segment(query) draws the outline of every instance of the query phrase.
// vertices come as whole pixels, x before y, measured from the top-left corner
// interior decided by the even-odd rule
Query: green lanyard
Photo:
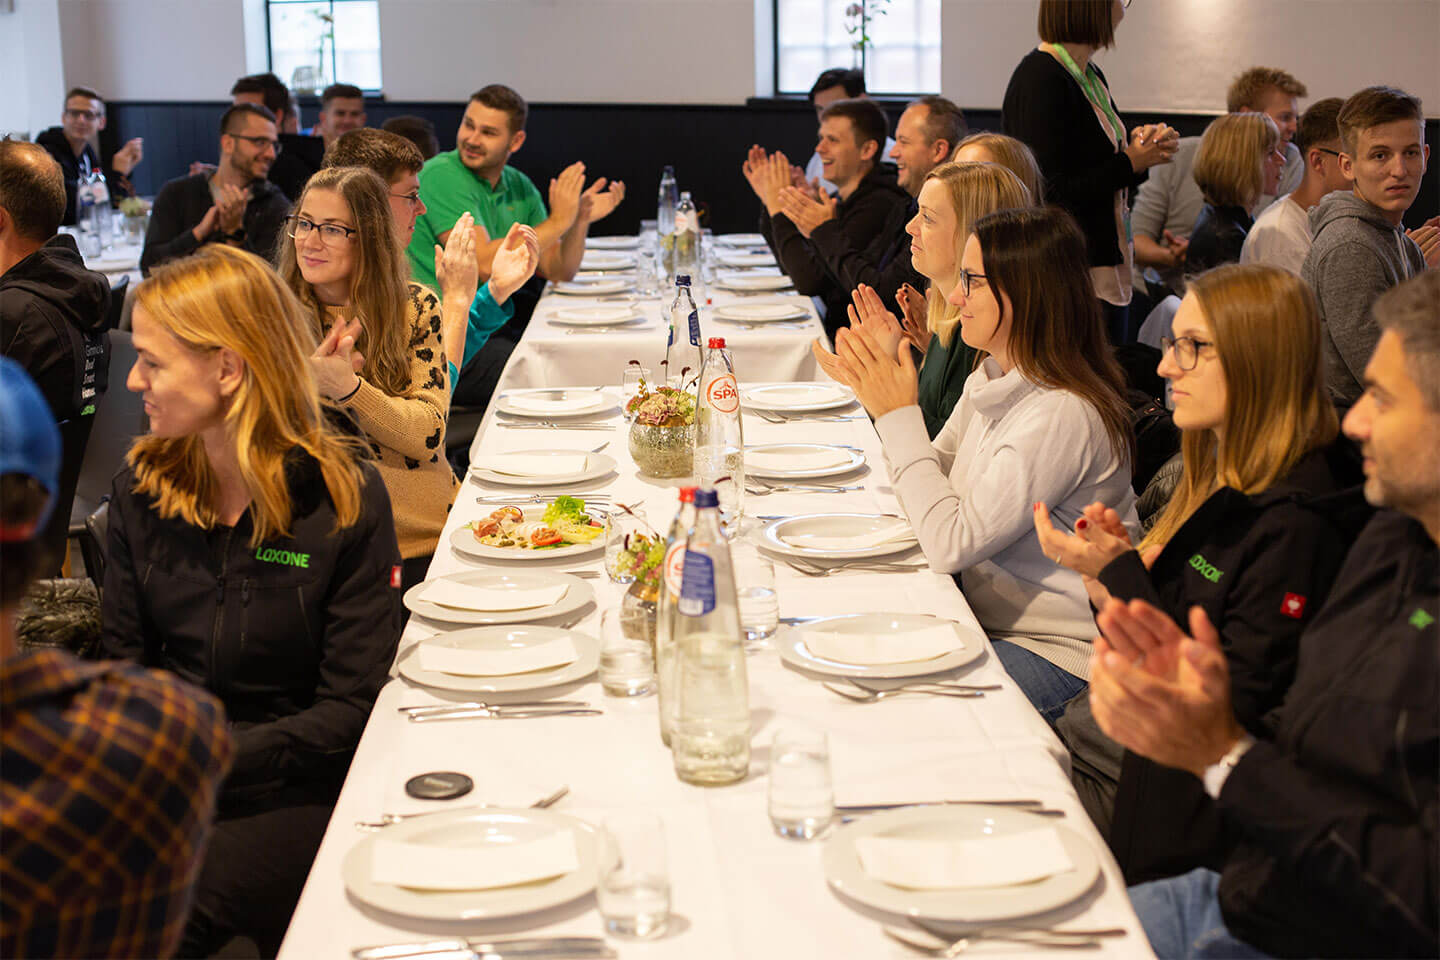
[[[1086,73],[1082,74],[1068,51],[1061,44],[1049,44],[1049,50],[1067,69],[1081,87],[1088,100],[1108,118],[1118,149],[1123,149],[1124,141],[1124,127],[1112,107],[1106,90],[1097,75],[1092,75],[1093,65],[1087,63]]]

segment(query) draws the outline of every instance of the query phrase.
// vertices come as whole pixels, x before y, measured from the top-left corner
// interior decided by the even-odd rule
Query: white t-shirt
[[[1240,263],[1261,263],[1282,268],[1298,276],[1311,246],[1312,238],[1307,211],[1291,200],[1288,194],[1277,199],[1257,217],[1244,242],[1240,259]]]

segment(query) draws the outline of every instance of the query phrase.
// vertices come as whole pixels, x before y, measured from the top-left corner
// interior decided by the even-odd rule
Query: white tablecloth
[[[791,842],[774,836],[767,816],[765,767],[770,739],[778,725],[799,721],[830,734],[837,793],[883,783],[903,791],[940,788],[955,798],[1033,797],[1067,812],[1062,822],[1091,841],[1102,863],[1102,879],[1079,902],[1037,919],[1056,926],[1125,926],[1130,933],[1090,953],[1110,957],[1151,956],[1128,901],[1118,869],[1078,802],[1065,774],[1066,752],[989,652],[964,674],[967,680],[1005,685],[979,700],[913,696],[863,705],[843,699],[783,665],[772,648],[748,658],[753,740],[751,776],[736,786],[706,789],[679,783],[659,738],[654,697],[628,701],[604,697],[595,679],[553,693],[585,699],[605,710],[604,717],[409,724],[396,711],[397,706],[441,702],[441,696],[397,678],[385,688],[371,718],[280,954],[286,960],[347,956],[353,947],[457,934],[600,935],[604,926],[592,895],[550,911],[496,922],[436,923],[383,914],[347,897],[339,869],[346,851],[363,838],[353,821],[417,809],[401,790],[406,778],[424,771],[457,770],[473,777],[476,790],[456,804],[525,802],[567,783],[573,792],[554,809],[593,821],[621,808],[653,810],[665,823],[675,918],[671,932],[653,943],[612,940],[622,957],[761,958],[913,957],[918,955],[883,935],[878,922],[828,889],[821,866],[822,842]],[[824,579],[807,578],[776,562],[781,616],[877,611],[928,613],[955,619],[973,642],[987,643],[951,577],[922,572],[887,574],[846,571]],[[746,499],[747,514],[897,510],[869,420],[772,424],[747,414],[743,422],[748,444],[805,438],[863,447],[873,471],[863,475],[865,489],[841,494],[778,493]],[[477,456],[541,446],[588,449],[610,438],[606,452],[619,461],[619,476],[588,485],[623,502],[643,502],[653,525],[664,531],[672,518],[678,481],[650,481],[636,476],[617,411],[614,432],[509,430],[487,418],[478,436]],[[463,485],[431,568],[432,576],[484,565],[454,553],[447,545],[450,531],[494,507],[475,505],[475,494],[501,491],[470,480]],[[402,649],[448,626],[414,618],[402,638]],[[1037,949],[990,941],[974,948],[977,953],[1029,954]],[[602,608],[617,606],[623,589],[594,579]],[[599,569],[600,554],[581,561],[542,561],[540,567]],[[600,617],[592,610],[576,628],[595,635]]]

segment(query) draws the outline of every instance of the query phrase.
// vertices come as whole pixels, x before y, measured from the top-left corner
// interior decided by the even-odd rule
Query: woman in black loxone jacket
[[[1357,465],[1335,441],[1339,424],[1324,390],[1318,313],[1313,295],[1303,281],[1273,267],[1230,265],[1192,279],[1158,371],[1172,383],[1175,423],[1183,432],[1184,473],[1173,497],[1139,547],[1133,548],[1113,512],[1093,504],[1072,536],[1053,528],[1044,509],[1036,509],[1036,527],[1046,554],[1083,574],[1097,610],[1109,598],[1146,600],[1183,623],[1194,604],[1204,608],[1219,631],[1229,664],[1236,715],[1248,729],[1262,734],[1294,678],[1299,635],[1322,604],[1350,546],[1367,517]],[[1086,806],[1108,837],[1129,883],[1215,864],[1224,848],[1213,806],[1196,778],[1125,752],[1098,731],[1085,698],[1071,701],[1056,727],[1075,755],[1072,776]]]
[[[115,482],[110,511],[103,613],[107,652],[173,671],[222,699],[235,737],[237,756],[218,803],[218,821],[202,868],[180,954],[205,957],[238,933],[252,937],[267,957],[277,951],[355,749],[396,650],[400,628],[399,553],[387,494],[378,474],[324,418],[309,359],[317,349],[295,298],[262,260],[241,251],[215,245],[192,257],[159,268],[139,290],[134,313],[134,342],[139,356],[126,385],[143,394],[152,432],[136,442]]]

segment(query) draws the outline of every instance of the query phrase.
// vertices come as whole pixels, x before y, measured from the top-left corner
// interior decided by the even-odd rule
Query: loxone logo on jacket
[[[300,568],[308,569],[311,555],[307,553],[302,553],[279,549],[262,547],[256,550],[256,559],[262,562],[272,563]]]
[[[1197,553],[1189,559],[1189,565],[1210,582],[1217,583],[1225,573],[1206,561],[1201,554]]]

